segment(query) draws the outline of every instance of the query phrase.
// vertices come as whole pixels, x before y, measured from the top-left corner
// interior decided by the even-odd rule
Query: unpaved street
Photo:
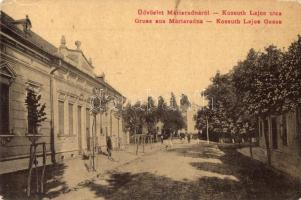
[[[295,195],[299,189],[297,185],[283,176],[275,173],[269,170],[262,164],[249,158],[245,157],[238,153],[233,149],[219,149],[216,145],[196,144],[191,145],[185,144],[176,144],[172,149],[166,150],[160,150],[150,155],[146,155],[139,159],[126,165],[120,167],[112,172],[112,173],[84,185],[79,189],[57,197],[57,199],[152,199],[255,199],[286,199]]]

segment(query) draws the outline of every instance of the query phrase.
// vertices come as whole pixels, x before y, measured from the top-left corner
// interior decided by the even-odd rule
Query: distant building
[[[301,179],[301,120],[301,105],[293,112],[288,112],[281,115],[273,115],[268,117],[264,119],[259,119],[259,141],[260,151],[263,151],[258,155],[262,155],[259,159],[267,163],[266,141],[265,140],[264,132],[266,132],[268,136],[269,147],[271,151],[271,165],[277,169],[278,169],[300,179]]]
[[[39,142],[46,142],[48,163],[50,159],[51,152],[55,152],[55,156],[57,161],[63,160],[71,157],[75,157],[85,151],[91,150],[91,143],[93,118],[90,113],[90,99],[93,93],[93,88],[103,89],[105,91],[116,100],[122,102],[126,98],[105,81],[104,74],[97,76],[94,72],[94,66],[91,60],[86,58],[81,49],[81,43],[77,40],[75,49],[71,49],[66,46],[66,39],[62,36],[60,47],[58,48],[51,44],[31,30],[32,24],[28,17],[22,20],[15,20],[3,12],[1,12],[0,37],[1,42],[0,69],[0,161],[0,174],[27,168],[30,142],[28,137],[32,132],[27,119],[27,109],[25,103],[28,88],[29,89],[42,96],[41,102],[46,104],[46,108],[47,120],[42,123]],[[101,115],[99,113],[96,118],[96,142],[98,146],[103,146],[106,144],[105,139],[105,135],[111,135],[115,147],[122,141],[126,141],[121,118],[113,108],[112,102],[107,112]]]
[[[157,136],[158,137],[159,137],[163,134],[163,130],[164,124],[160,119],[156,124],[156,130],[155,139],[158,140]]]
[[[181,132],[192,134],[197,134],[198,132],[198,130],[195,125],[196,125],[196,121],[195,121],[194,117],[197,113],[197,112],[199,109],[201,107],[196,104],[192,104],[189,106],[185,107],[181,107],[182,116],[184,117],[184,120],[186,124],[186,129],[181,130]]]

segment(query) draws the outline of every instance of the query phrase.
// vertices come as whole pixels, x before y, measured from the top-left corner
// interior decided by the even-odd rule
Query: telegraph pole
[[[209,127],[208,120],[208,116],[206,116],[206,122],[207,136],[207,143],[210,144],[209,135]]]
[[[209,125],[208,116],[206,116],[206,129],[207,143],[210,144],[209,135]],[[204,93],[205,89],[203,89],[201,93],[202,97],[202,106],[204,109]],[[213,108],[213,99],[212,101],[212,110]]]

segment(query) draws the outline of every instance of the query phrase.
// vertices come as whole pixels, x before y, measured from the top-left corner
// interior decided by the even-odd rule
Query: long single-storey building
[[[281,115],[270,116],[259,120],[259,150],[262,152],[257,154],[257,155],[261,161],[268,162],[267,153],[265,133],[267,133],[267,139],[269,147],[271,154],[271,166],[301,180],[301,115],[301,106],[299,105],[294,111],[288,112]]]
[[[46,105],[46,120],[42,122],[38,142],[46,142],[47,162],[59,161],[76,156],[92,149],[91,142],[94,121],[90,111],[90,102],[94,88],[102,89],[108,95],[118,102],[124,102],[125,97],[105,81],[104,74],[97,76],[94,71],[94,66],[91,60],[86,58],[81,49],[80,41],[75,42],[75,49],[71,49],[66,46],[66,39],[62,35],[60,47],[56,47],[35,33],[31,29],[32,25],[28,16],[21,20],[15,20],[1,10],[0,39],[0,107],[0,174],[28,168],[29,151],[32,137],[32,129],[28,120],[28,112],[25,102],[28,89],[41,96],[41,103]],[[108,110],[102,114],[96,114],[96,146],[106,146],[106,136],[111,135],[114,147],[127,140],[123,130],[122,120],[111,101],[108,105]]]

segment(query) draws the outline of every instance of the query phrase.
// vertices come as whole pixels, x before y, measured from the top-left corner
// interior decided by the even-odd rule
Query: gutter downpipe
[[[51,160],[54,165],[56,163],[55,154],[55,142],[54,125],[54,102],[53,93],[54,95],[53,88],[53,78],[54,72],[58,70],[59,69],[58,67],[54,67],[50,72],[50,96],[51,114],[51,125],[50,140],[51,156]],[[59,60],[59,65],[61,65],[61,60]]]

